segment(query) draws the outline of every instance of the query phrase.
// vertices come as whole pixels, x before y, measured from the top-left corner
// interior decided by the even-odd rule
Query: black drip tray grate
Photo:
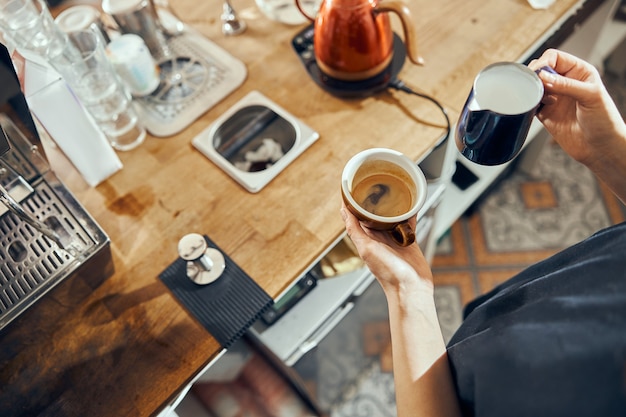
[[[69,274],[80,261],[75,256],[62,249],[13,213],[7,212],[0,219],[0,327],[5,320],[18,313],[21,307],[26,307],[31,304],[32,298],[36,298],[57,282]],[[21,202],[23,209],[57,230],[63,230],[72,237],[76,247],[80,248],[78,255],[88,253],[96,246],[95,242],[66,208],[46,182],[41,182],[30,196]]]

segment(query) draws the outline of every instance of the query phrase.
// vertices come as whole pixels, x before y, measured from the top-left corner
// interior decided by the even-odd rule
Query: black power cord
[[[407,86],[403,81],[402,81],[395,78],[389,82],[388,86],[397,90],[420,97],[432,102],[438,107],[445,118],[446,122],[446,130],[445,134],[439,142],[434,146],[436,147],[441,143],[448,139],[451,133],[451,124],[449,116],[446,110],[440,102],[434,98],[430,96],[416,91]]]

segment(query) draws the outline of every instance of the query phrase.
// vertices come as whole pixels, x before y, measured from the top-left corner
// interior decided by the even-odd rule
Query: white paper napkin
[[[32,112],[90,186],[95,186],[122,168],[122,163],[104,135],[87,114],[67,85],[53,69],[43,63],[27,59],[24,87],[26,100]]]

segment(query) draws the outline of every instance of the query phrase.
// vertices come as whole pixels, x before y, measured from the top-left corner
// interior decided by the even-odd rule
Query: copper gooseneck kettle
[[[323,0],[315,18],[309,17],[302,7],[299,0],[295,0],[298,10],[314,23],[314,51],[317,63],[321,71],[332,78],[347,81],[358,81],[368,79],[382,72],[390,63],[393,57],[393,36],[388,11],[398,15],[402,24],[408,57],[414,64],[423,65],[423,59],[418,56],[415,31],[408,6],[401,0]]]

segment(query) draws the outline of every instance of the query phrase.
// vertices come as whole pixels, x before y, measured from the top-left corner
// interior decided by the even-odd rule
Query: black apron
[[[626,222],[599,232],[582,242],[531,267],[469,304],[465,310],[463,323],[448,344],[449,359],[464,415],[509,417],[514,416],[626,416]]]

